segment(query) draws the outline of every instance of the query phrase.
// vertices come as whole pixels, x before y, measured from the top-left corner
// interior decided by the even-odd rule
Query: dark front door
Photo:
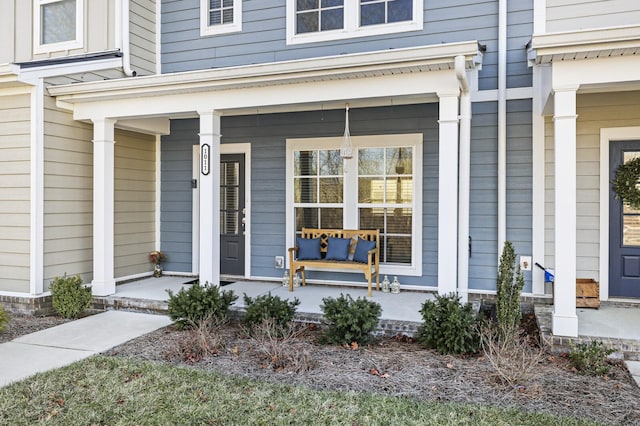
[[[245,203],[244,154],[221,155],[220,174],[220,229],[221,257],[220,274],[244,276],[245,260]]]
[[[614,191],[610,189],[610,225],[609,296],[614,297],[640,297],[640,210],[634,210],[629,205],[623,204],[621,200],[615,198]],[[621,164],[640,156],[640,141],[623,141],[621,142],[611,142],[610,147],[610,182],[614,178],[616,171]]]

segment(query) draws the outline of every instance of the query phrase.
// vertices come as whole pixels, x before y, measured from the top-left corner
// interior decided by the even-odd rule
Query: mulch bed
[[[307,328],[302,334],[283,343],[281,360],[275,360],[262,350],[271,343],[258,339],[249,339],[238,324],[230,324],[220,328],[216,334],[217,344],[211,353],[195,355],[188,350],[193,347],[194,332],[179,330],[172,326],[154,332],[108,351],[106,355],[128,357],[186,366],[227,375],[304,386],[319,390],[359,391],[445,402],[455,402],[517,408],[528,411],[575,417],[616,424],[640,424],[640,391],[622,362],[614,362],[607,377],[590,377],[577,374],[567,357],[546,354],[541,357],[534,374],[526,382],[510,387],[500,381],[487,358],[479,355],[466,357],[445,356],[424,348],[406,337],[385,338],[361,348],[324,345],[317,342],[322,333],[317,327]]]
[[[284,342],[248,338],[240,325],[232,323],[217,328],[211,335],[210,350],[204,354],[198,352],[194,332],[179,330],[173,326],[166,327],[111,349],[106,355],[141,359],[215,372],[219,374],[304,386],[319,390],[360,391],[435,401],[468,403],[506,408],[513,407],[527,411],[574,417],[615,424],[640,424],[640,391],[622,362],[612,362],[611,372],[603,378],[578,375],[566,357],[544,353],[535,368],[535,373],[516,386],[505,385],[498,377],[487,357],[479,355],[464,357],[440,355],[419,345],[409,338],[401,337],[379,339],[364,347],[344,347],[319,344],[322,329],[310,326]],[[6,330],[0,334],[0,344],[22,335],[67,322],[59,317],[33,317],[13,314]],[[281,359],[273,359],[274,350]]]
[[[23,335],[32,333],[59,325],[71,321],[61,317],[55,316],[44,316],[40,317],[31,315],[17,314],[12,313],[6,328],[4,332],[0,332],[0,343],[5,343]]]

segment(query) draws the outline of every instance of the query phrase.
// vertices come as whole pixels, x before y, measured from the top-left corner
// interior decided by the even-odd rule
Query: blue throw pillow
[[[321,260],[320,242],[321,244],[320,238],[307,239],[299,237],[296,238],[298,250],[297,260]]]
[[[348,259],[351,239],[337,238],[329,237],[326,258],[328,260],[334,260],[343,261]]]
[[[357,262],[364,263],[368,263],[368,251],[373,249],[376,247],[376,243],[374,241],[370,241],[359,239],[357,243],[355,251],[353,260]]]

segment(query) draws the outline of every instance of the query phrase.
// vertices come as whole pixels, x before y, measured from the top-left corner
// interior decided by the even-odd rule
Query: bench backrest
[[[379,230],[357,230],[335,229],[324,229],[302,228],[301,233],[301,237],[306,238],[321,238],[320,248],[322,253],[326,253],[328,248],[328,238],[332,237],[335,238],[352,238],[355,236],[364,240],[376,242],[376,248],[379,249],[380,245],[379,241],[380,239]],[[352,241],[350,249],[350,253],[354,253],[357,240],[357,238]]]

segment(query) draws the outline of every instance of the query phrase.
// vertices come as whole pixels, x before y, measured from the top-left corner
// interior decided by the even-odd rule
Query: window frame
[[[413,151],[413,168],[412,173],[413,183],[412,206],[413,211],[412,230],[411,264],[404,265],[396,264],[380,264],[380,273],[389,275],[412,276],[422,276],[422,242],[423,193],[422,189],[423,181],[423,136],[420,132],[409,134],[398,134],[359,136],[352,136],[351,141],[354,148],[354,155],[352,159],[344,160],[343,165],[344,187],[342,209],[343,207],[343,225],[345,229],[358,229],[359,217],[359,211],[362,206],[358,199],[358,165],[357,152],[358,148],[374,148],[411,147]],[[287,247],[293,247],[295,234],[294,171],[294,151],[318,149],[322,150],[339,148],[342,142],[343,137],[326,137],[322,138],[298,138],[286,140],[286,239]]]
[[[33,46],[34,54],[49,53],[51,52],[83,48],[84,28],[84,0],[75,0],[76,11],[75,32],[75,39],[61,42],[44,44],[41,43],[42,29],[42,17],[41,10],[44,5],[62,2],[64,0],[34,0],[32,4],[33,6],[33,30],[34,39]]]
[[[227,24],[210,25],[209,18],[209,0],[200,0],[200,36],[208,36],[240,32],[242,31],[242,0],[233,0],[233,23]]]
[[[296,22],[296,0],[286,0],[286,44],[291,45],[353,38],[422,30],[424,25],[424,0],[413,0],[413,20],[409,21],[362,26],[360,26],[360,0],[344,0],[344,25],[343,29],[299,34],[295,34]]]

